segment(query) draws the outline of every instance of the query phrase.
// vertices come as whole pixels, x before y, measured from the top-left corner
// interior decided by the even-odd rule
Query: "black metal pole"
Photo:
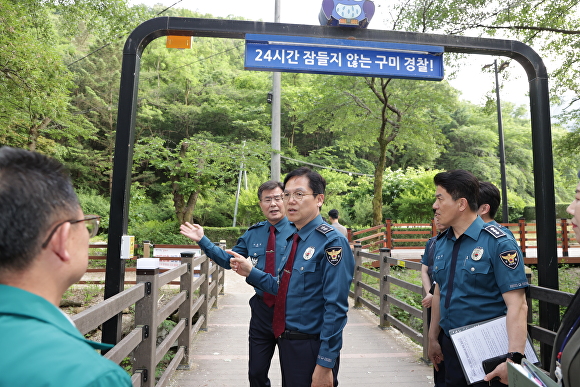
[[[499,141],[500,167],[502,199],[502,223],[509,223],[508,208],[507,188],[506,175],[506,171],[505,152],[503,128],[502,113],[501,109],[499,77],[498,75],[497,58],[494,63],[496,90],[497,114]]]
[[[553,166],[552,140],[550,130],[541,130],[541,128],[550,128],[550,117],[549,94],[547,76],[530,79],[530,100],[532,128],[533,161],[534,169],[534,186],[536,205],[536,229],[538,237],[537,253],[538,261],[538,285],[554,289],[559,290],[555,198]],[[543,301],[539,301],[539,321],[541,327],[556,331],[559,325],[559,306]],[[541,361],[544,367],[549,368],[552,346],[545,344],[541,344]]]
[[[114,158],[112,187],[110,207],[110,214],[104,298],[108,299],[124,290],[125,268],[125,262],[121,257],[121,246],[122,236],[127,234],[130,193],[130,188],[135,132],[135,118],[137,102],[137,94],[140,58],[136,53],[132,54],[125,53],[123,59],[120,86],[115,149]],[[102,324],[102,339],[104,343],[116,344],[121,340],[122,328],[122,315],[121,313]]]

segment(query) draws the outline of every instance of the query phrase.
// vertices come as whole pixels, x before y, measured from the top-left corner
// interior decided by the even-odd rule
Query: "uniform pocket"
[[[472,260],[468,260],[462,268],[461,272],[464,280],[466,284],[470,287],[472,291],[476,291],[476,290],[486,286],[490,281],[494,281],[494,279],[490,277],[492,271],[490,263],[486,261],[482,261],[476,262]]]
[[[248,250],[248,255],[251,261],[253,266],[260,270],[264,271],[265,269],[265,259],[266,247],[263,245],[259,247],[249,247]]]

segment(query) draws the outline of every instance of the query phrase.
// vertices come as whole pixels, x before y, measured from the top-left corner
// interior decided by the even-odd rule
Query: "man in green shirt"
[[[98,231],[99,217],[94,215],[84,215],[69,179],[61,163],[40,154],[10,147],[1,147],[0,152],[0,340],[3,349],[0,354],[0,386],[60,386],[132,386],[130,377],[121,367],[98,354],[95,350],[108,348],[112,346],[86,340],[76,328],[73,323],[58,307],[63,294],[70,286],[81,278],[87,268],[89,238]]]

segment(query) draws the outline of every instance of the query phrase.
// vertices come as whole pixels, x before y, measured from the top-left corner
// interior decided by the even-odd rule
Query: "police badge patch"
[[[478,261],[482,258],[484,251],[485,250],[481,247],[476,247],[472,252],[471,256],[472,260],[477,261]]]
[[[256,266],[258,262],[258,257],[251,257],[250,259],[253,266],[253,267],[257,267]]]
[[[313,246],[309,246],[305,251],[303,255],[303,259],[306,260],[310,260],[312,257],[315,251],[315,247]]]
[[[515,269],[518,265],[520,259],[517,251],[515,250],[510,250],[501,253],[500,258],[504,265],[511,269]]]
[[[339,247],[330,247],[325,249],[325,254],[328,261],[330,263],[335,266],[341,261],[342,257],[342,247],[338,246]]]

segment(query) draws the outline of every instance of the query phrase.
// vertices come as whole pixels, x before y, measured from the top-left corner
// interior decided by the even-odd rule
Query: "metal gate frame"
[[[149,43],[157,38],[169,35],[245,39],[246,33],[298,36],[443,46],[446,52],[513,57],[525,69],[529,83],[530,106],[532,130],[534,181],[538,243],[538,274],[540,286],[558,289],[557,241],[549,94],[547,72],[541,57],[530,47],[519,41],[366,29],[348,29],[334,27],[262,22],[171,17],[162,17],[149,20],[138,26],[129,36],[124,46],[119,99],[110,212],[110,219],[105,286],[105,298],[110,298],[124,289],[124,261],[120,258],[121,238],[127,232],[137,99],[141,56]],[[540,302],[540,327],[556,330],[559,324],[558,306]],[[121,339],[120,315],[103,324],[103,342],[116,343]]]

